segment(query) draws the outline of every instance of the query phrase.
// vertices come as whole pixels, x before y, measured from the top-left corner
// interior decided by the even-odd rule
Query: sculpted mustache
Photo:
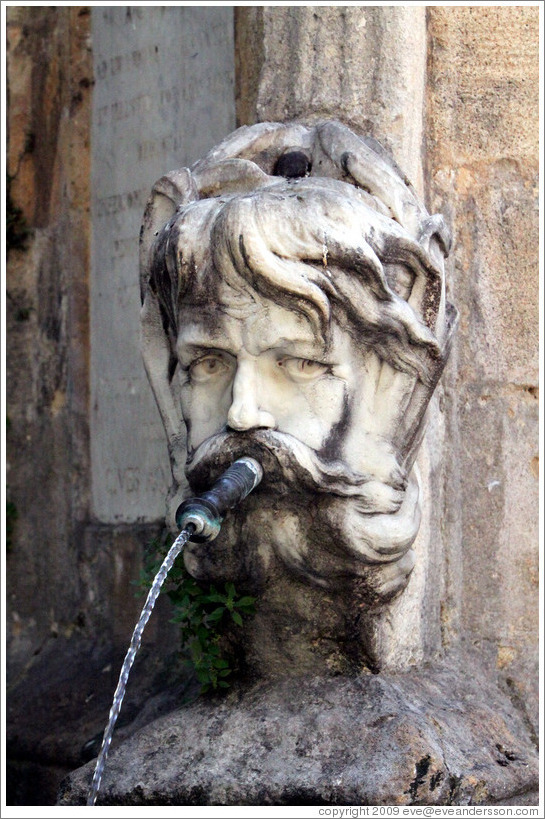
[[[202,491],[211,485],[234,460],[243,456],[255,457],[261,464],[264,471],[263,486],[272,485],[304,487],[345,497],[356,497],[362,495],[362,487],[374,479],[370,474],[355,472],[338,460],[326,460],[315,451],[288,434],[269,430],[256,430],[250,433],[220,433],[199,445],[188,457],[186,465],[186,475],[193,490]]]

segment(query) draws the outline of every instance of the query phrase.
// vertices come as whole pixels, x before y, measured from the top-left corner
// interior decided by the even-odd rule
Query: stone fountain
[[[154,186],[141,231],[142,340],[144,361],[166,431],[174,481],[167,502],[167,524],[176,531],[176,511],[185,498],[208,488],[237,457],[250,456],[261,463],[265,476],[256,491],[227,516],[214,542],[188,544],[185,565],[198,581],[231,582],[258,599],[255,616],[246,622],[235,646],[240,677],[226,696],[199,699],[155,721],[123,743],[111,757],[104,778],[101,804],[310,805],[502,804],[531,789],[536,780],[535,751],[511,702],[475,667],[438,655],[394,669],[390,657],[403,651],[404,631],[391,628],[400,599],[411,600],[413,574],[427,557],[417,549],[423,494],[416,458],[426,427],[427,409],[448,358],[458,313],[446,298],[445,263],[451,239],[443,217],[429,214],[406,177],[382,146],[335,121],[260,124],[239,129],[195,164],[163,176]],[[82,804],[93,769],[87,765],[66,780],[60,804]]]

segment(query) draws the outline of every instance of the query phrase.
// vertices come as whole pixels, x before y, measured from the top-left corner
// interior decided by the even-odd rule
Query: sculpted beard
[[[265,473],[262,482],[247,500],[244,509],[235,510],[226,518],[219,539],[228,548],[220,555],[217,547],[190,545],[186,557],[190,571],[199,577],[220,578],[234,556],[228,545],[238,543],[237,553],[252,561],[262,529],[263,518],[258,514],[255,527],[250,523],[256,512],[266,512],[269,507],[265,497],[276,496],[297,521],[300,528],[295,539],[284,529],[281,517],[274,517],[274,548],[282,562],[296,574],[316,585],[333,588],[341,577],[366,578],[366,588],[371,582],[374,595],[388,600],[405,586],[414,564],[414,554],[410,548],[420,525],[419,484],[414,473],[406,480],[399,469],[394,470],[389,484],[378,480],[373,475],[356,472],[341,461],[328,458],[287,434],[261,428],[248,433],[230,432],[220,433],[205,441],[188,456],[186,471],[192,492],[197,493],[207,489],[233,461],[242,456],[255,457],[261,464]],[[249,523],[250,541],[244,549],[241,525],[245,521]],[[315,504],[316,492],[328,496],[324,504]],[[233,577],[240,577],[242,563],[233,573]]]

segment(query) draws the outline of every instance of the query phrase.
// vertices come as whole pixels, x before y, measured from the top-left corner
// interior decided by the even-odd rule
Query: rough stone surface
[[[518,713],[493,685],[472,666],[464,679],[457,670],[427,668],[402,675],[328,679],[318,678],[260,683],[246,690],[233,690],[224,700],[201,700],[161,718],[131,737],[109,758],[97,804],[110,805],[453,805],[502,804],[511,798],[517,801],[537,787],[537,762],[535,748],[527,738]],[[83,805],[93,768],[91,763],[68,777],[61,788],[60,805]]]
[[[12,179],[10,189],[14,207],[19,207],[18,234],[27,229],[25,240],[9,250],[7,270],[7,466],[7,498],[16,517],[7,554],[8,668],[16,674],[53,634],[74,624],[79,611],[78,546],[88,512],[88,376],[89,150],[91,67],[88,10],[84,8],[10,7],[7,19],[9,119],[8,171]]]
[[[460,324],[452,361],[444,383],[451,456],[448,460],[449,510],[444,522],[450,553],[449,598],[442,609],[445,633],[478,647],[491,670],[498,668],[510,690],[528,710],[537,727],[538,495],[538,74],[538,8],[505,6],[488,8],[430,7],[428,24],[427,165],[430,181],[430,202],[445,212],[455,234],[450,285],[460,304]]]
[[[163,519],[169,484],[169,464],[161,424],[142,364],[139,340],[138,238],[143,211],[154,180],[172,168],[191,163],[234,127],[234,68],[232,11],[229,7],[93,7],[93,55],[95,79],[91,136],[93,166],[92,187],[91,352],[91,450],[92,514],[101,522],[126,523]]]
[[[235,44],[235,88],[236,122],[237,126],[254,124],[256,120],[256,105],[259,86],[259,77],[263,64],[263,9],[257,6],[249,7],[236,6],[234,10]]]

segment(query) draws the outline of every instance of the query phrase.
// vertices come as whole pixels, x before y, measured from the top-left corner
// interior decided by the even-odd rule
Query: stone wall
[[[461,312],[457,344],[444,388],[449,421],[449,441],[445,472],[449,497],[444,522],[452,557],[450,592],[443,602],[443,624],[447,641],[452,639],[454,622],[460,639],[492,669],[498,669],[515,696],[522,695],[537,725],[538,533],[538,210],[538,8],[506,7],[428,9],[428,85],[426,119],[426,159],[430,201],[449,218],[456,239],[451,264],[451,293]]]
[[[8,710],[9,797],[13,804],[54,804],[59,777],[85,760],[85,747],[103,727],[121,660],[143,601],[135,591],[146,548],[159,531],[170,480],[166,445],[139,353],[138,231],[146,199],[155,179],[178,164],[190,163],[235,127],[232,10],[161,8],[20,7],[7,9],[8,168],[10,183],[7,288],[8,372],[7,491],[9,535],[7,567],[9,705]],[[160,665],[177,652],[177,636],[166,601],[161,600],[143,640],[155,649],[135,670],[126,713],[139,711],[168,671]]]
[[[127,620],[134,620],[139,610],[130,582],[138,577],[143,551],[163,517],[170,480],[168,457],[161,422],[147,381],[139,349],[138,234],[144,206],[153,182],[173,167],[191,163],[235,127],[232,10],[182,9],[10,8],[8,16],[9,171],[13,230],[8,269],[8,495],[11,529],[9,557],[9,659],[16,673],[51,639],[80,630],[89,637],[126,643],[127,637],[112,620],[113,611],[128,611]],[[106,555],[115,555],[115,573],[104,573]],[[124,589],[111,579],[119,576],[128,580]],[[106,543],[126,543],[121,552]]]
[[[93,78],[88,8],[11,7],[7,25],[7,86],[9,106],[8,172],[10,176],[12,229],[7,272],[7,456],[7,478],[12,528],[8,557],[8,657],[20,671],[48,641],[82,626],[84,614],[80,609],[79,544],[88,515],[89,465],[88,411],[89,357],[88,334],[90,101]]]

